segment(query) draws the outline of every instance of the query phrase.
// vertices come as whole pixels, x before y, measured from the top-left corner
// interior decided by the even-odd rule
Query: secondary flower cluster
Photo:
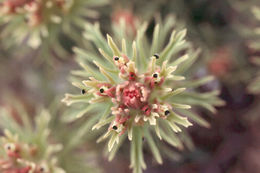
[[[18,31],[19,35],[14,33],[10,34],[12,35],[16,41],[21,42],[26,40],[29,35],[28,43],[31,47],[36,48],[40,46],[42,42],[42,38],[47,38],[48,36],[53,34],[50,27],[52,26],[58,25],[62,22],[64,14],[69,10],[70,6],[68,6],[68,2],[63,0],[50,0],[52,1],[44,0],[6,0],[0,5],[0,9],[3,20],[5,22],[9,25],[3,32],[2,34],[6,34],[14,31],[14,30]],[[12,26],[15,27],[16,24],[18,28],[8,28]],[[13,31],[8,31],[7,29],[11,30]]]
[[[4,14],[11,15],[16,15],[21,14],[25,16],[25,20],[29,26],[34,26],[39,25],[44,22],[49,23],[47,22],[60,23],[62,19],[59,15],[62,11],[66,12],[66,7],[65,0],[53,0],[49,1],[39,0],[7,0],[3,2],[1,11],[2,10]]]
[[[81,31],[87,18],[95,18],[99,15],[93,8],[104,5],[108,0],[99,0],[95,1],[87,0],[2,0],[0,3],[0,25],[2,26],[1,37],[6,38],[4,47],[9,48],[15,45],[20,45],[25,44],[34,49],[40,49],[38,55],[45,58],[52,54],[54,52],[56,56],[62,57],[66,56],[67,51],[66,51],[61,43],[60,36],[62,34],[67,36],[66,39],[68,38],[74,40],[75,42],[79,40]]]
[[[36,144],[22,143],[24,142],[19,141],[18,136],[19,135],[15,135],[11,134],[11,132],[6,130],[5,135],[2,139],[3,146],[6,157],[0,159],[0,168],[1,172],[6,173],[50,173],[55,172],[53,167],[55,163],[55,160],[52,160],[51,166],[49,162],[46,158],[46,160],[36,161],[41,151],[39,149]],[[58,173],[61,173],[65,171],[59,170],[59,172],[55,171]]]
[[[115,32],[122,33],[122,35],[127,35],[125,36],[134,38],[136,34],[137,28],[137,27],[139,24],[140,23],[138,18],[134,14],[132,11],[124,9],[118,9],[113,12],[111,18],[113,29]]]
[[[26,115],[20,112],[18,118],[15,114],[17,120],[22,120],[22,122],[19,122],[13,119],[13,112],[5,108],[1,108],[1,118],[2,122],[0,127],[7,126],[4,130],[4,134],[1,138],[0,145],[0,172],[3,173],[65,173],[64,170],[56,166],[57,162],[57,158],[54,156],[56,152],[60,151],[63,147],[59,144],[52,144],[48,143],[48,137],[50,132],[48,128],[48,123],[50,119],[49,114],[45,111],[41,112],[39,116],[36,117],[36,124],[35,130],[29,122],[29,117],[25,117]],[[3,124],[7,121],[7,124]]]

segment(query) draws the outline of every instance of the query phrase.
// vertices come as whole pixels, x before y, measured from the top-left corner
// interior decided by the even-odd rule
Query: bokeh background
[[[256,57],[260,57],[260,51],[250,46],[251,42],[255,40],[260,42],[260,38],[253,33],[254,29],[260,26],[260,23],[253,14],[252,8],[260,5],[258,0],[160,0],[134,1],[111,0],[108,4],[97,8],[100,17],[86,20],[93,23],[99,21],[103,34],[111,32],[111,25],[123,17],[130,28],[133,20],[148,21],[151,28],[155,25],[155,16],[161,16],[162,19],[171,14],[175,15],[179,23],[187,28],[187,39],[202,50],[199,60],[195,63],[194,78],[211,74],[217,78],[205,87],[199,88],[203,91],[212,88],[219,89],[221,93],[220,97],[227,102],[225,106],[217,108],[218,112],[214,115],[202,110],[199,112],[212,124],[209,129],[195,125],[188,129],[194,143],[191,150],[178,151],[172,159],[164,159],[164,165],[157,165],[151,158],[151,154],[144,148],[145,157],[147,161],[148,169],[143,172],[150,173],[200,173],[260,173],[260,99],[258,94],[250,92],[248,86],[256,78],[258,67],[251,61]],[[8,38],[0,37],[0,105],[6,105],[6,97],[11,97],[21,101],[29,112],[34,112],[36,105],[43,105],[47,107],[57,100],[61,100],[65,92],[72,90],[68,78],[71,70],[77,68],[71,48],[78,44],[66,37],[61,36],[64,46],[69,52],[66,58],[61,58],[54,55],[51,58],[51,66],[40,59],[48,58],[44,56],[37,56],[37,51],[30,50],[25,53],[22,45],[10,48],[4,46]],[[106,172],[110,173],[132,172],[129,168],[129,153],[122,149],[113,161],[109,162],[99,151],[98,146],[102,149],[103,145],[95,146],[95,140],[91,138],[84,146],[88,149],[93,149],[97,156],[97,165]],[[61,105],[58,107],[63,110],[65,106]],[[147,34],[151,35],[148,28]],[[0,30],[5,26],[0,26]]]

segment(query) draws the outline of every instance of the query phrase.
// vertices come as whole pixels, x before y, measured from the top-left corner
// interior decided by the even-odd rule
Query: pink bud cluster
[[[156,90],[162,91],[165,80],[166,75],[162,73],[161,67],[157,66],[150,69],[145,73],[139,73],[137,68],[135,67],[135,63],[129,59],[126,55],[122,55],[122,57],[116,56],[113,57],[113,61],[119,70],[119,77],[125,81],[118,84],[104,83],[98,83],[94,95],[99,98],[102,97],[107,97],[111,99],[115,106],[111,108],[113,114],[115,118],[110,125],[109,130],[115,130],[121,135],[125,132],[129,123],[134,123],[137,125],[142,125],[145,121],[149,121],[151,125],[156,125],[156,118],[166,118],[170,113],[171,107],[169,104],[161,102],[156,98],[155,94],[157,93]],[[158,55],[151,58],[155,60],[158,58]],[[155,62],[156,61],[151,61],[150,68]],[[88,86],[88,81],[84,83]],[[93,81],[94,81],[94,78],[89,78]],[[133,118],[133,121],[129,120]]]
[[[46,167],[42,165],[37,165],[33,162],[25,159],[23,155],[26,153],[26,155],[32,157],[36,156],[37,152],[37,150],[35,147],[31,146],[25,147],[25,145],[20,143],[9,142],[4,145],[4,149],[7,156],[7,158],[6,159],[0,158],[0,169],[1,173],[50,173]]]
[[[43,14],[45,9],[51,9],[52,7],[56,7],[62,9],[65,3],[65,1],[63,0],[54,0],[50,1],[38,0],[6,0],[1,4],[0,5],[0,10],[4,11],[7,14],[11,15],[20,14],[24,14],[29,25],[32,26],[36,26],[44,22],[44,17],[47,16]]]

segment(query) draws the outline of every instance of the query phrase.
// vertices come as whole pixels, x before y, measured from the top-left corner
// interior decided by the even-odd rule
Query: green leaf
[[[187,117],[183,117],[174,112],[172,112],[172,116],[171,114],[167,119],[171,121],[175,122],[187,128],[188,127],[192,125],[188,120]]]
[[[100,48],[98,49],[101,55],[108,61],[112,64],[114,65],[115,68],[115,66],[113,61],[113,57],[110,56],[106,53],[105,52],[103,49]]]
[[[159,164],[162,164],[163,163],[159,150],[156,145],[151,135],[147,129],[145,129],[145,136],[147,140],[148,144],[149,145],[152,152],[156,160]]]
[[[119,142],[116,146],[115,145],[109,153],[108,160],[111,161],[112,161],[116,154],[119,149],[124,142],[124,141],[126,137],[126,135],[122,135],[119,139]]]
[[[139,127],[134,127],[133,132],[133,138],[131,144],[131,150],[130,154],[131,158],[131,163],[130,167],[133,169],[133,173],[142,173],[142,168],[145,169],[146,167],[146,166],[143,159],[142,144],[142,135],[141,131]]]
[[[84,108],[80,108],[76,110],[72,111],[74,112],[69,111],[68,113],[63,115],[62,120],[67,123],[69,123],[73,121],[75,121],[79,119],[85,115],[85,114],[98,107],[98,105],[92,104],[88,105],[85,106],[84,104]]]
[[[118,145],[119,141],[119,134],[117,132],[113,132],[111,137],[110,138],[109,142],[108,143],[108,151],[110,152],[112,149],[115,143],[117,143]]]
[[[181,110],[179,111],[190,119],[197,123],[201,126],[208,128],[210,127],[210,124],[205,120],[195,113],[194,111]]]
[[[113,52],[113,55],[116,56],[121,56],[121,53],[119,49],[115,43],[114,42],[112,38],[112,37],[107,34],[107,41],[109,46]]]
[[[208,83],[212,81],[213,79],[214,81],[214,77],[212,76],[207,76],[199,79],[188,81],[190,82],[185,82],[185,87],[190,88],[194,88],[199,87]]]
[[[168,94],[162,97],[163,100],[170,98],[173,96],[175,96],[181,93],[187,89],[185,88],[176,88],[178,89],[174,90]]]
[[[169,66],[177,66],[181,64],[181,63],[186,61],[189,57],[190,56],[186,54],[182,56],[171,63],[170,64]]]
[[[162,139],[166,141],[166,142],[174,147],[176,147],[180,149],[184,148],[183,147],[182,143],[180,141],[177,136],[172,133],[167,133],[167,134],[162,130],[160,130],[160,133],[162,137]]]
[[[122,52],[124,55],[128,55],[127,54],[126,42],[124,38],[122,40]]]
[[[159,36],[159,33],[160,29],[159,24],[157,24],[154,29],[153,35],[153,39],[151,48],[150,55],[155,55],[153,54],[157,53],[159,47],[158,45],[159,43],[158,42],[159,38],[158,40]]]
[[[99,119],[100,116],[98,115],[94,116],[93,116],[86,121],[77,131],[75,135],[73,135],[73,136],[70,140],[66,147],[67,151],[68,150],[77,146],[82,142],[82,141],[85,134],[86,136],[87,132],[91,131],[91,128],[95,122]]]
[[[89,102],[92,97],[89,93],[89,95],[77,95],[69,94],[65,94],[65,98],[61,101],[67,104],[69,107],[71,104],[78,103],[89,103]]]
[[[137,40],[136,38],[137,42],[136,40],[137,45],[137,49],[139,53],[139,55],[138,55],[140,58],[140,62],[143,68],[146,67],[147,63],[145,50],[144,45],[144,35],[147,28],[147,23],[144,23],[137,32]]]
[[[101,121],[100,121],[92,127],[92,130],[97,129],[98,129],[103,126],[110,123],[114,120],[114,117],[112,116],[108,118]]]
[[[172,108],[183,109],[189,109],[192,107],[189,105],[176,103],[172,103],[170,104],[174,107]]]

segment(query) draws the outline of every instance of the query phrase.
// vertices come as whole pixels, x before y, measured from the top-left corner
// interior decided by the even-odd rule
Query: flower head
[[[159,118],[166,119],[171,113],[172,108],[171,104],[164,100],[163,97],[167,96],[172,90],[169,86],[164,84],[175,78],[172,74],[178,66],[171,66],[167,67],[167,61],[164,61],[161,67],[156,64],[159,55],[152,56],[150,62],[147,67],[147,71],[142,73],[142,70],[138,70],[134,61],[129,59],[126,55],[113,57],[114,64],[118,69],[118,76],[122,81],[118,83],[110,83],[99,81],[91,76],[90,79],[82,82],[89,89],[87,94],[92,94],[93,98],[89,101],[92,103],[99,102],[109,99],[114,105],[111,109],[112,113],[115,117],[114,121],[112,121],[109,130],[110,131],[121,129],[119,134],[122,135],[125,131],[129,123],[137,125],[141,125],[148,121],[152,125],[156,125],[156,120]],[[191,125],[186,118],[182,118],[185,122],[185,126]],[[109,35],[107,39],[111,39]],[[119,126],[122,128],[117,128]]]
[[[66,56],[66,52],[60,41],[60,35],[62,34],[73,40],[77,40],[79,36],[78,34],[83,27],[86,18],[90,18],[97,17],[97,12],[90,8],[106,4],[106,0],[99,0],[95,2],[87,0],[3,0],[0,4],[0,23],[3,27],[1,34],[4,38],[8,38],[5,42],[5,46],[8,47],[24,43],[34,49],[44,49],[45,53],[44,57],[47,57],[46,52],[51,55],[52,50],[57,55],[62,57]],[[75,28],[77,28],[79,32],[71,31]]]
[[[137,28],[136,26],[138,25],[139,21],[138,19],[131,10],[127,9],[118,9],[114,11],[111,17],[113,24],[113,29],[119,32],[124,32],[130,37],[134,37],[136,34]]]
[[[89,57],[90,52],[77,48],[73,49],[79,57],[78,61],[85,71],[74,71],[73,73],[84,78],[88,77],[88,80],[83,80],[82,83],[76,82],[72,84],[85,91],[83,95],[77,95],[67,94],[63,100],[68,105],[81,102],[82,103],[81,111],[75,116],[75,120],[91,110],[96,112],[93,117],[100,120],[94,125],[92,129],[98,129],[107,124],[108,124],[107,131],[103,136],[98,139],[98,142],[110,137],[108,144],[108,148],[111,153],[110,159],[112,159],[117,149],[121,144],[126,134],[131,142],[131,166],[135,172],[141,172],[141,168],[145,168],[146,166],[143,160],[142,147],[142,137],[146,138],[158,163],[163,163],[158,149],[151,135],[152,128],[158,138],[167,142],[173,146],[183,149],[183,144],[177,135],[184,134],[183,129],[192,125],[188,118],[182,115],[190,116],[192,120],[197,121],[206,126],[208,125],[205,121],[198,117],[191,111],[186,110],[192,107],[187,104],[202,105],[215,112],[213,105],[220,105],[224,103],[215,96],[219,93],[215,91],[207,93],[199,94],[191,90],[185,93],[185,86],[190,88],[198,86],[207,82],[213,78],[209,77],[193,81],[184,82],[185,77],[179,75],[181,71],[190,68],[197,56],[190,46],[184,39],[187,30],[173,31],[168,43],[164,49],[163,46],[166,35],[160,30],[158,24],[154,29],[154,35],[151,46],[148,43],[145,35],[146,23],[140,27],[137,33],[136,40],[132,42],[131,51],[129,50],[124,37],[121,41],[122,49],[120,50],[118,46],[112,38],[107,34],[107,45],[103,37],[95,38],[85,33],[96,45],[100,46],[99,51],[104,58],[99,58],[94,54],[96,58],[94,60]],[[88,25],[86,29],[90,32],[96,31],[95,35],[101,36],[97,25],[92,26]],[[96,65],[97,69],[92,67],[92,61]],[[187,54],[181,54],[184,50]],[[173,60],[173,56],[178,58]]]
[[[208,68],[212,74],[219,77],[223,77],[224,76],[231,70],[232,66],[232,53],[229,47],[225,46],[226,47],[221,47],[216,50],[212,52],[212,57],[208,63]]]
[[[10,126],[3,123],[2,122],[0,127],[7,126],[4,131],[4,135],[1,137],[0,146],[1,153],[0,156],[0,172],[5,173],[64,173],[63,169],[57,167],[57,158],[55,157],[55,153],[61,150],[62,146],[59,144],[49,144],[48,139],[49,132],[48,125],[50,118],[49,114],[45,111],[42,111],[40,115],[36,119],[36,127],[34,130],[28,119],[27,114],[19,112],[19,116],[21,114],[22,124],[16,122],[16,120],[12,119],[12,112],[6,107],[3,108],[1,108],[1,119],[3,122],[7,121]]]

